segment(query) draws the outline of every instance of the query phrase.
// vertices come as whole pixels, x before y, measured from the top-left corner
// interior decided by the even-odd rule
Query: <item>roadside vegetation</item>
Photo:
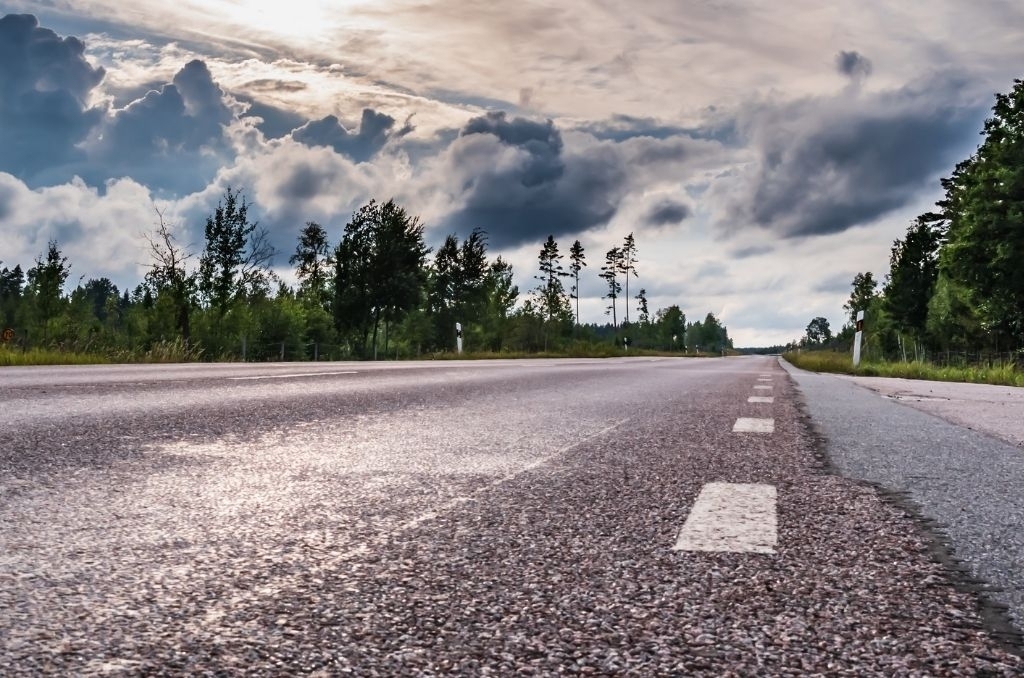
[[[844,308],[848,321],[836,335],[824,317],[812,318],[803,337],[786,346],[786,358],[798,366],[817,371],[854,373],[850,357],[858,313],[863,313],[862,363],[856,374],[973,382],[1024,386],[1024,193],[1024,81],[1017,80],[1010,94],[997,94],[991,117],[984,123],[983,140],[974,154],[956,165],[949,177],[940,181],[945,194],[933,210],[920,215],[910,224],[904,237],[893,241],[889,269],[880,284],[871,271],[858,273],[853,277],[851,294]]]
[[[691,322],[677,303],[651,313],[639,273],[639,247],[632,233],[604,254],[601,266],[591,265],[584,245],[576,239],[565,254],[552,235],[540,246],[533,288],[523,294],[513,281],[513,267],[499,256],[489,257],[487,231],[477,228],[464,238],[451,233],[434,252],[424,242],[424,227],[395,202],[370,202],[356,211],[333,244],[325,227],[310,221],[298,229],[295,249],[288,261],[294,268],[295,287],[285,283],[272,262],[275,255],[267,234],[252,219],[243,193],[229,188],[205,223],[203,249],[196,253],[179,244],[175,229],[159,211],[148,239],[149,270],[132,290],[120,290],[109,278],[91,278],[68,290],[72,266],[54,240],[27,270],[20,265],[0,267],[0,330],[4,331],[0,365],[113,362],[386,360],[460,357],[456,346],[461,339],[464,358],[552,356],[602,357],[628,355],[720,355],[734,348],[727,329],[711,312]],[[580,292],[588,274],[603,290],[608,322],[582,324],[579,317]]]
[[[853,368],[851,354],[831,351],[792,351],[784,354],[783,358],[797,367],[814,372],[826,372],[865,376],[892,377],[910,379],[974,383],[1024,387],[1024,373],[1018,369],[1014,363],[967,365],[958,366],[952,365],[941,366],[921,361],[862,361],[857,368]]]

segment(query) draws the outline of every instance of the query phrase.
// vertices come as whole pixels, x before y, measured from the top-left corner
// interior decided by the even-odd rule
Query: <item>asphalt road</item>
[[[875,378],[851,378],[806,372],[786,365],[803,393],[817,431],[824,437],[829,460],[842,475],[874,483],[927,521],[938,540],[987,600],[1004,611],[1017,629],[1024,629],[1024,478],[1024,455],[1016,442],[1020,437],[1021,388]]]
[[[919,522],[876,490],[828,471],[792,381],[773,358],[655,359],[373,364],[203,365],[155,367],[3,369],[0,373],[0,667],[10,675],[199,674],[507,675],[598,674],[669,675],[1019,675],[1024,665],[984,623],[976,595],[957,586]]]

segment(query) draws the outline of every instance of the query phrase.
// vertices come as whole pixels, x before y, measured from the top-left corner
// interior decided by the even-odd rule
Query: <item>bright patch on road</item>
[[[769,377],[759,377],[758,380],[760,382],[771,382],[773,378]]]
[[[768,396],[750,396],[747,400],[748,403],[774,403],[774,397]]]
[[[274,379],[296,378],[313,376],[338,375],[357,374],[357,371],[323,371],[325,372],[301,373],[282,374],[272,375],[265,375],[241,377],[228,377],[229,380],[251,380]]]
[[[756,390],[766,390],[770,391],[774,388],[770,385],[755,385],[754,388]]]
[[[774,433],[774,418],[738,418],[735,423],[732,431],[739,433],[751,432],[754,433]]]
[[[674,550],[717,552],[774,553],[777,542],[777,511],[776,507],[777,491],[773,485],[757,484],[708,483],[702,489],[695,502],[674,546]]]

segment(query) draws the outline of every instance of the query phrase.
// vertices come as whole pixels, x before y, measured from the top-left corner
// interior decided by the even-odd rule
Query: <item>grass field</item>
[[[1015,386],[1024,386],[1024,373],[1014,365],[995,366],[991,367],[981,366],[955,366],[941,367],[919,361],[905,362],[872,362],[864,361],[857,369],[853,368],[851,354],[826,351],[806,351],[798,353],[787,353],[783,357],[792,364],[802,369],[811,371],[886,377]]]

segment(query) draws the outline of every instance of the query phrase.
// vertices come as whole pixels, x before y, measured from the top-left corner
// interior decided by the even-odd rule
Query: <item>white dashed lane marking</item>
[[[774,418],[750,418],[742,417],[737,419],[732,430],[735,433],[774,433]]]
[[[750,396],[747,400],[748,403],[773,403],[775,397],[767,396]]]
[[[769,377],[759,377],[757,382],[771,382],[773,378]]]
[[[754,388],[756,390],[765,390],[769,391],[773,390],[773,386],[769,385],[755,385]]]
[[[701,490],[675,543],[674,550],[716,552],[774,553],[777,545],[777,492],[775,486],[763,484],[716,483],[707,483]]]

